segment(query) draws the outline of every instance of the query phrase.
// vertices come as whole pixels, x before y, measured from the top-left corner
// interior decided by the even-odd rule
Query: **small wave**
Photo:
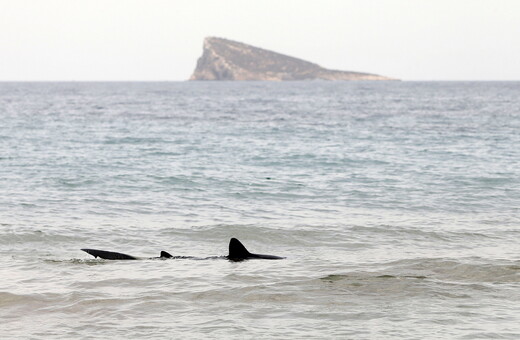
[[[374,271],[355,271],[343,273],[333,273],[301,283],[305,286],[327,285],[323,289],[352,294],[359,296],[382,296],[398,298],[419,296],[462,299],[475,298],[481,298],[485,295],[495,298],[498,291],[506,296],[508,288],[517,286],[520,281],[520,265],[516,263],[470,263],[449,259],[416,259],[392,262]]]
[[[405,227],[396,225],[382,224],[373,226],[357,225],[353,226],[351,230],[356,233],[379,234],[402,238],[404,237],[408,238],[421,239],[437,240],[445,242],[459,242],[462,240],[467,244],[470,240],[477,241],[485,239],[497,239],[496,235],[489,234],[482,232],[470,231],[460,230],[462,231],[441,230],[437,230],[415,227]]]
[[[186,176],[166,176],[152,175],[148,175],[147,177],[153,180],[163,184],[166,185],[177,184],[181,184],[187,186],[194,187],[198,185],[199,184],[190,177]]]
[[[47,244],[55,242],[70,242],[77,241],[81,236],[70,234],[68,235],[63,233],[51,232],[45,232],[41,230],[35,230],[33,231],[16,231],[4,232],[0,234],[0,244],[15,244],[38,243],[47,243]],[[52,228],[47,226],[43,226],[43,228]]]
[[[498,263],[486,262],[478,259],[465,261],[463,260],[444,258],[425,258],[423,259],[408,259],[396,261],[386,264],[383,268],[373,272],[363,273],[337,274],[333,274],[320,278],[323,280],[334,281],[343,280],[347,278],[378,279],[427,279],[447,282],[467,284],[497,284],[520,283],[520,264],[516,261],[507,261]]]
[[[87,187],[98,184],[101,182],[89,179],[76,179],[60,178],[55,181],[60,185],[60,186],[68,188],[72,188]]]
[[[428,278],[422,275],[392,275],[388,274],[368,273],[352,273],[350,274],[331,274],[320,278],[322,281],[331,283],[344,280],[354,280],[369,281],[392,280],[403,280],[407,279],[414,280],[423,280]]]
[[[55,264],[59,265],[66,264],[72,264],[76,265],[77,264],[93,266],[106,264],[111,262],[101,259],[49,259],[44,259],[43,262],[51,264]]]
[[[389,269],[393,271],[414,273],[412,275],[422,275],[434,279],[464,283],[520,283],[520,263],[513,261],[509,261],[497,263],[478,261],[463,261],[455,259],[450,259],[436,258],[430,259],[401,260],[390,264]]]
[[[148,137],[123,137],[121,138],[109,138],[104,141],[104,144],[110,144],[108,145],[115,144],[148,144],[163,143],[167,143],[168,141],[162,138]]]
[[[38,295],[26,294],[16,294],[8,292],[0,292],[0,307],[6,307],[19,305],[22,306],[29,304],[38,303],[44,302],[45,300],[42,296]]]

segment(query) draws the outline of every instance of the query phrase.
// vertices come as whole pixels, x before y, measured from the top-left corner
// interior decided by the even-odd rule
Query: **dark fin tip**
[[[99,256],[92,252],[92,249],[91,249],[81,248],[83,249],[79,249],[89,254],[90,255],[94,256],[94,258],[99,258],[97,257]]]
[[[239,240],[235,238],[231,238],[230,240],[229,247],[229,251],[228,258],[232,260],[243,259],[244,259],[250,256],[251,254]]]
[[[173,256],[167,252],[165,251],[161,251],[160,256],[160,258],[172,258]]]

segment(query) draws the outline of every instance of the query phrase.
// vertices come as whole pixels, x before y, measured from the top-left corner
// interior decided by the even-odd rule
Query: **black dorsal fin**
[[[161,251],[160,256],[160,258],[172,258],[173,256],[167,252],[165,251]]]
[[[251,256],[251,254],[239,240],[235,238],[231,238],[229,245],[229,253],[228,258],[232,260],[236,260],[243,259],[247,258]]]
[[[98,257],[103,259],[112,260],[136,260],[137,258],[133,256],[121,253],[114,252],[101,250],[93,249],[80,249],[97,258]]]

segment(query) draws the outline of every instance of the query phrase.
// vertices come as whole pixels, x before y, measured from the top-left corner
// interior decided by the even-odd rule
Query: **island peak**
[[[198,59],[196,68],[189,80],[253,80],[274,81],[297,80],[314,80],[318,79],[327,80],[393,80],[392,78],[366,73],[332,70],[324,68],[314,63],[282,54],[227,39],[214,37],[208,37],[204,39],[202,56]]]

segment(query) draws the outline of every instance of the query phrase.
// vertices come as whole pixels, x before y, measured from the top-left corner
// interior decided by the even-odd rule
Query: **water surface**
[[[0,83],[0,337],[7,339],[87,338],[91,339],[224,338],[270,338],[437,339],[520,338],[520,211],[520,82],[182,82],[178,83]],[[170,260],[108,261],[94,259],[79,248],[98,248],[147,257],[158,256],[160,251],[202,257],[227,254],[229,238],[237,237],[253,252],[287,256],[282,261]]]

